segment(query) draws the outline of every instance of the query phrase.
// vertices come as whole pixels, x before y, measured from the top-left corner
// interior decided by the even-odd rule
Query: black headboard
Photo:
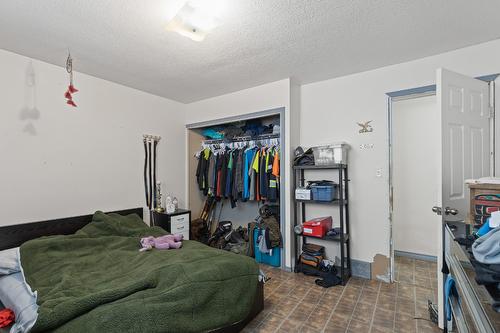
[[[17,247],[29,240],[44,236],[57,235],[65,235],[72,234],[92,221],[93,214],[87,215],[66,218],[21,224],[12,225],[0,227],[0,250]],[[110,212],[107,213],[116,213],[122,215],[136,214],[143,218],[143,208],[134,208],[130,209]]]

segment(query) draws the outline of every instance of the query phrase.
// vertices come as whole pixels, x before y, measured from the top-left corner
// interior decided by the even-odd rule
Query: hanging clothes
[[[250,186],[250,195],[249,200],[256,200],[258,196],[258,191],[257,174],[259,170],[259,159],[260,151],[256,150],[251,163],[251,167],[249,171],[250,183],[249,188]]]
[[[274,175],[273,170],[274,161],[276,157],[275,156],[276,154],[274,150],[269,155],[269,160],[267,169],[268,179],[268,200],[271,202],[276,202],[278,197],[277,181],[277,177]]]
[[[198,153],[198,163],[196,171],[196,176],[199,189],[206,195],[214,196],[218,199],[230,199],[232,208],[236,207],[238,201],[242,202],[249,201],[276,202],[279,196],[279,146],[275,146],[277,141],[260,143],[250,140],[248,144],[252,147],[246,147],[247,144],[225,144],[204,145],[203,149]]]
[[[266,160],[268,160],[268,149],[264,148],[262,148],[262,152],[260,160],[259,184],[260,200],[264,202],[267,198],[268,193],[267,188],[268,188],[267,183],[267,175]]]
[[[209,187],[208,186],[208,178],[209,160],[211,152],[208,148],[206,148],[200,152],[198,162],[196,174],[198,186],[201,192],[202,190],[205,196],[206,194],[207,196]]]
[[[208,194],[210,195],[214,195],[215,185],[215,180],[214,173],[216,161],[216,157],[215,154],[211,153],[209,158],[208,169],[207,179],[208,185]]]
[[[229,151],[227,155],[228,155],[227,162],[226,184],[225,186],[224,197],[227,198],[231,197],[232,181],[233,160],[233,151]]]
[[[245,152],[244,164],[243,173],[243,200],[246,200],[245,201],[250,199],[250,187],[251,189],[250,182],[250,172],[255,152],[254,149],[247,149]]]

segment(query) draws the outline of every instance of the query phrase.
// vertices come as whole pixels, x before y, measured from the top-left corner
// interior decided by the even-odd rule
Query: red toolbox
[[[303,235],[308,236],[314,237],[323,238],[326,234],[332,227],[332,216],[322,217],[317,218],[304,222],[303,227]]]

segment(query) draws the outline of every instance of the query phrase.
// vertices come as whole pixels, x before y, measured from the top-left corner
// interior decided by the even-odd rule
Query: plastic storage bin
[[[337,186],[335,185],[312,185],[311,188],[312,195],[312,199],[316,201],[332,201],[337,198]]]
[[[345,142],[336,143],[322,146],[312,147],[314,156],[315,165],[321,165],[326,166],[336,164],[347,164],[347,151],[349,147]]]
[[[261,253],[259,250],[257,241],[260,234],[260,229],[255,227],[254,232],[254,245],[255,259],[258,263],[262,263],[277,267],[280,267],[281,249],[282,248],[277,247],[273,248],[272,251],[272,255],[267,254],[265,253]]]

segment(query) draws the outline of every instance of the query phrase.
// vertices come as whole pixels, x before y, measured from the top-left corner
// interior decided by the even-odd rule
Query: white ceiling
[[[182,4],[183,0],[1,0],[0,5],[0,48],[63,66],[69,47],[73,56],[75,70],[182,102],[190,102],[289,77],[303,84],[415,59],[499,38],[500,34],[500,1],[494,0],[226,0],[227,6],[222,25],[214,31],[202,42],[196,42],[164,29],[168,20]]]

